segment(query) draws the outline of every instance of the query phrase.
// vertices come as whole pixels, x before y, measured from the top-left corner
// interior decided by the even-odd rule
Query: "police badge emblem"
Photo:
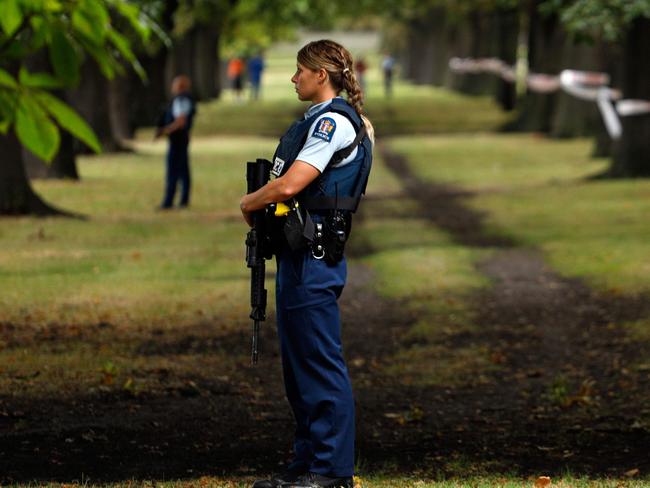
[[[320,119],[314,130],[312,136],[330,142],[334,133],[336,129],[336,123],[331,117],[325,117]]]

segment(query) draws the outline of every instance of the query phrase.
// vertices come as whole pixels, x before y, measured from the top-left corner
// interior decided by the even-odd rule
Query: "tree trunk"
[[[70,179],[79,180],[79,176],[76,165],[76,157],[74,149],[74,140],[73,136],[59,126],[61,137],[61,141],[59,150],[51,163],[47,164],[27,150],[23,149],[22,154],[22,158],[25,169],[30,180],[35,178],[58,179]],[[34,72],[53,72],[49,58],[44,51],[39,51],[26,60],[25,64],[28,69]],[[52,94],[59,98],[65,103],[69,103],[63,90],[55,90]]]
[[[496,13],[487,13],[477,12],[470,15],[467,26],[470,30],[470,36],[471,42],[469,55],[474,58],[486,58],[495,56],[498,51],[498,39],[496,17]],[[478,75],[466,76],[463,84],[460,88],[460,92],[470,95],[493,95],[497,92],[497,88],[499,83],[499,78],[493,74],[489,73],[483,73]]]
[[[28,151],[23,149],[22,154],[22,158],[27,175],[30,180],[37,179],[65,179],[80,180],[79,174],[77,169],[75,149],[75,139],[70,133],[60,128],[61,140],[59,150],[57,154],[49,165]]]
[[[451,24],[448,34],[449,44],[449,52],[452,57],[471,57],[472,36],[471,31],[468,27],[466,21],[462,20]],[[466,77],[474,75],[450,73],[446,80],[446,88],[456,91],[460,91],[463,87]]]
[[[519,13],[516,8],[511,10],[497,12],[496,25],[497,23],[497,49],[496,56],[510,66],[515,66],[517,59],[518,36],[519,32]],[[498,78],[495,98],[498,104],[506,111],[510,111],[514,109],[516,104],[516,87],[514,83]]]
[[[191,30],[183,38],[175,40],[167,58],[166,73],[166,80],[165,87],[170,87],[173,78],[181,74],[185,74],[191,78],[193,74],[194,44],[192,41],[193,34]]]
[[[449,31],[447,15],[445,9],[440,8],[433,11],[432,16],[430,38],[431,36],[431,54],[430,61],[432,68],[432,73],[430,82],[435,86],[444,86],[449,70],[449,61],[450,57],[449,50]]]
[[[167,76],[167,62],[171,52],[162,44],[153,54],[147,53],[139,53],[138,57],[143,68],[147,74],[147,79],[144,83],[133,70],[129,72],[128,90],[129,110],[129,127],[133,130],[139,127],[149,127],[155,125],[161,113],[167,106],[169,83],[172,79]],[[161,27],[167,32],[172,32],[174,28],[174,14],[178,6],[178,0],[169,0],[164,3],[164,10],[161,16]]]
[[[538,13],[539,1],[531,3],[529,46],[529,68],[531,72],[543,74],[555,75],[559,73],[561,66],[559,56],[557,56],[565,42],[565,34],[559,25],[559,21],[556,15],[551,15],[547,17],[543,17]],[[558,93],[536,93],[529,90],[523,100],[521,111],[516,121],[506,128],[517,130],[549,133],[551,129],[551,122],[557,101]]]
[[[111,120],[109,98],[109,82],[104,77],[95,63],[87,60],[81,67],[81,84],[76,88],[68,91],[66,95],[69,102],[89,124],[95,132],[105,152],[112,152],[124,150],[120,140],[113,131]],[[87,153],[91,150],[79,143],[77,153],[83,152]]]
[[[133,137],[134,133],[134,128],[130,123],[130,104],[128,94],[130,79],[127,75],[116,77],[107,83],[108,87],[108,101],[107,99],[109,120],[112,136],[121,147],[124,141]]]
[[[14,133],[10,131],[5,135],[0,135],[0,153],[2,157],[0,164],[0,215],[37,215],[41,216],[62,214],[63,213],[44,202],[32,189],[23,166],[21,145]]]
[[[424,29],[420,23],[415,21],[410,24],[409,33],[407,43],[407,52],[404,59],[405,63],[404,68],[404,76],[415,84],[424,84],[426,76],[425,72],[426,68],[427,46],[427,38],[428,30]]]
[[[192,70],[190,75],[192,79],[193,95],[199,100],[203,100],[212,99],[218,96],[219,92],[217,87],[218,65],[218,55],[217,51],[218,43],[218,31],[215,27],[207,25],[197,25],[193,31],[192,39],[194,56]]]
[[[603,121],[595,101],[588,101],[579,99],[560,90],[557,97],[557,101],[551,123],[551,137],[566,138],[593,136],[598,132],[599,127],[603,125]],[[562,61],[561,69],[575,69],[589,71],[601,71],[605,68],[600,65],[600,58],[598,54],[599,45],[576,44],[567,38],[561,57]]]
[[[621,118],[623,133],[621,139],[615,143],[613,160],[610,172],[612,176],[623,177],[650,177],[650,114],[646,114],[631,116]],[[623,53],[622,79],[621,87],[624,98],[650,100],[650,66],[647,62],[647,50],[650,45],[650,19],[644,18],[638,18],[632,24],[626,38]]]
[[[157,53],[151,56],[144,55],[140,58],[141,64],[147,75],[147,81],[143,83],[135,73],[129,73],[128,90],[128,99],[130,104],[129,115],[129,127],[133,130],[139,127],[149,127],[155,125],[159,116],[166,106],[168,100],[165,69],[168,51],[161,48]]]

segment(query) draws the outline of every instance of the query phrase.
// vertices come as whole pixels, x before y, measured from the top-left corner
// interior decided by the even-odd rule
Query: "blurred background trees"
[[[4,149],[0,170],[0,212],[5,214],[44,213],[51,211],[31,190],[26,176],[78,178],[74,154],[90,150],[120,151],[125,149],[124,140],[134,137],[136,128],[153,125],[167,101],[169,83],[176,74],[185,73],[193,79],[193,91],[198,100],[218,99],[222,91],[222,56],[249,56],[266,48],[277,40],[291,38],[299,28],[374,27],[382,30],[385,49],[398,57],[402,76],[416,83],[435,85],[466,94],[493,97],[503,109],[516,114],[507,129],[540,132],[553,137],[592,136],[597,141],[595,153],[613,157],[608,176],[650,176],[650,115],[622,117],[623,136],[613,143],[606,133],[595,103],[576,99],[562,92],[539,94],[490,74],[458,75],[449,70],[450,57],[499,58],[511,65],[554,75],[567,68],[607,72],[625,98],[650,100],[650,68],[646,61],[650,35],[650,0],[406,0],[398,3],[387,0],[337,0],[323,4],[301,0],[96,0],[61,1],[3,0],[3,15],[0,21],[0,145]]]

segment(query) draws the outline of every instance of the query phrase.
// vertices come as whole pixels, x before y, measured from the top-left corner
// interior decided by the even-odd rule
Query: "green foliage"
[[[389,0],[379,0],[378,3],[382,5],[382,10],[387,14],[386,18],[392,22],[397,19],[404,21],[410,21],[425,20],[444,12],[450,20],[458,20],[467,16],[473,13],[485,13],[499,10],[516,8],[520,2],[516,0],[428,0],[424,1],[418,0],[405,0],[401,2],[393,2]]]
[[[582,36],[599,37],[609,40],[617,40],[633,20],[640,17],[650,18],[650,0],[546,0],[540,7],[541,12],[559,12],[561,19],[568,31]]]
[[[80,66],[88,56],[94,59],[105,76],[111,78],[124,71],[123,63],[128,63],[144,78],[144,72],[132,50],[126,34],[133,31],[138,39],[146,40],[150,32],[148,19],[140,15],[139,9],[135,4],[120,0],[3,0],[0,21],[0,132],[6,133],[13,127],[21,143],[39,157],[49,162],[57,152],[60,140],[59,126],[69,131],[95,151],[100,151],[100,145],[93,131],[81,117],[48,91],[73,85],[79,81]],[[52,71],[31,72],[27,67],[27,62],[42,53],[47,55]]]

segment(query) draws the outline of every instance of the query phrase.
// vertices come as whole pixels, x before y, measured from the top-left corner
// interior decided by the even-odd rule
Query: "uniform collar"
[[[316,113],[320,111],[330,104],[331,104],[334,99],[333,97],[333,99],[327,100],[318,104],[310,106],[309,109],[305,112],[304,117],[305,120],[312,116]],[[338,96],[334,98],[341,98],[343,97]]]

